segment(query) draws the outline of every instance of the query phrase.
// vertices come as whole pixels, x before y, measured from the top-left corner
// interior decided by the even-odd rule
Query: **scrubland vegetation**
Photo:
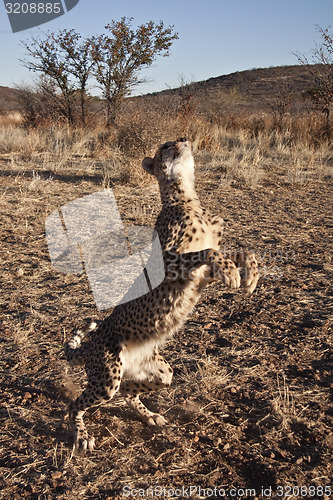
[[[221,182],[239,180],[253,187],[270,176],[271,170],[281,168],[285,175],[284,182],[304,182],[314,176],[321,179],[330,173],[331,151],[331,137],[328,133],[325,116],[310,109],[303,109],[301,113],[291,113],[279,110],[279,102],[264,105],[256,112],[234,110],[237,99],[235,92],[220,92],[206,96],[193,96],[189,88],[175,95],[128,99],[123,105],[115,126],[106,128],[103,123],[103,114],[99,112],[90,117],[90,122],[84,127],[67,125],[43,118],[39,126],[30,127],[25,121],[26,117],[17,112],[0,116],[1,152],[17,162],[36,162],[36,167],[56,173],[63,169],[68,169],[80,159],[89,170],[100,176],[103,185],[121,177],[122,182],[139,181],[146,178],[141,171],[141,161],[144,155],[152,154],[158,144],[172,137],[187,136],[192,142],[195,152],[202,156],[205,151],[216,165],[221,161]]]

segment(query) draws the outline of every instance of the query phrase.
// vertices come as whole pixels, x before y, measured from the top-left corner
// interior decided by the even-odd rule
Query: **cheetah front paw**
[[[235,289],[239,288],[241,285],[241,279],[239,271],[237,267],[234,262],[230,259],[225,257],[221,252],[209,249],[207,252],[207,261],[209,262],[210,266],[211,277],[214,279],[221,279],[224,283],[224,284],[230,288]]]
[[[244,265],[245,273],[244,277],[242,281],[242,285],[246,293],[251,294],[256,287],[260,276],[258,270],[258,266],[255,254],[250,252],[246,257]]]
[[[231,260],[227,259],[225,259],[225,260],[222,272],[223,274],[223,280],[225,284],[225,285],[232,289],[236,289],[240,287],[241,285],[241,279],[239,271],[237,267]]]

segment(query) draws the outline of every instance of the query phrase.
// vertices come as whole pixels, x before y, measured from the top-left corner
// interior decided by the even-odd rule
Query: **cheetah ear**
[[[154,175],[154,159],[149,157],[146,157],[142,162],[142,166],[145,171],[152,175]]]

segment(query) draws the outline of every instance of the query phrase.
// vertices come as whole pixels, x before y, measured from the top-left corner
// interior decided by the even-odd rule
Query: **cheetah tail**
[[[73,336],[69,341],[65,343],[64,347],[65,355],[67,361],[72,363],[79,362],[81,351],[81,343],[86,335],[90,332],[96,330],[97,324],[94,320],[89,325],[82,329],[78,329]]]

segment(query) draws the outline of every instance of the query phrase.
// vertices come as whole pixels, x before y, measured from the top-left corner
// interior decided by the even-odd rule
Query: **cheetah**
[[[225,256],[219,251],[222,239],[223,223],[221,219],[212,215],[202,207],[194,187],[194,161],[190,143],[184,138],[161,145],[154,158],[145,158],[142,163],[143,169],[156,178],[159,184],[162,207],[155,226],[161,244],[165,273],[163,281],[155,288],[133,300],[117,305],[109,316],[97,326],[94,322],[84,330],[77,330],[75,334],[65,345],[65,357],[72,364],[84,364],[87,376],[87,385],[81,395],[69,405],[69,417],[73,432],[74,450],[83,453],[94,448],[94,438],[88,434],[82,416],[90,407],[109,401],[119,391],[133,411],[148,425],[163,425],[167,421],[161,414],[151,412],[139,399],[142,394],[170,386],[173,373],[172,369],[159,352],[160,347],[182,327],[198,301],[204,287],[217,278],[234,290],[242,285],[250,294],[256,286],[259,276],[254,253]],[[247,272],[241,281],[238,265],[244,267]],[[83,340],[89,332],[91,340]]]

